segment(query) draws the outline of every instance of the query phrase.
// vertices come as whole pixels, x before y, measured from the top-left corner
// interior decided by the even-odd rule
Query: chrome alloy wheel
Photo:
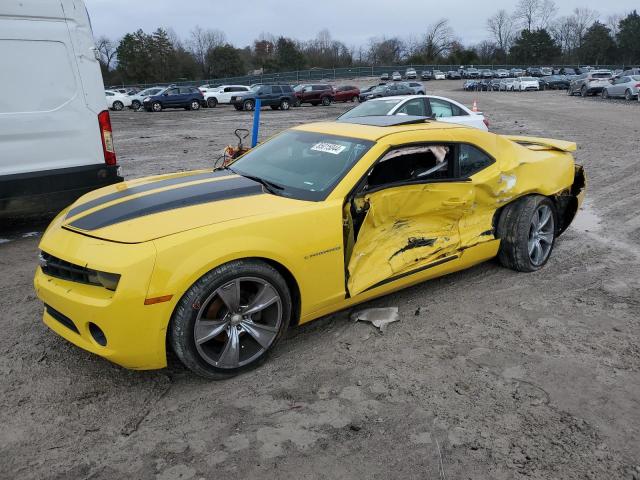
[[[555,230],[554,218],[552,210],[549,206],[544,204],[539,206],[533,215],[530,226],[528,241],[528,251],[530,259],[533,265],[538,266],[542,265],[547,260],[553,245]]]
[[[277,290],[266,280],[255,277],[239,277],[219,287],[200,305],[194,328],[194,339],[197,351],[206,362],[218,368],[232,369],[244,366],[264,354],[276,338],[281,327],[283,311],[281,298]]]

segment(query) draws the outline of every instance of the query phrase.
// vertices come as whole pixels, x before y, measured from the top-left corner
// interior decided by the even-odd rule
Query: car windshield
[[[593,73],[592,76],[594,78],[611,78],[612,76],[613,75],[609,72],[601,72],[597,73]]]
[[[386,115],[397,105],[403,100],[399,99],[386,99],[384,100],[376,100],[365,102],[346,112],[338,118],[342,119],[355,118],[357,117],[370,116]]]
[[[289,130],[253,149],[230,165],[229,169],[238,174],[264,182],[274,194],[298,199],[315,201],[324,200],[331,191],[358,160],[370,149],[374,142],[365,140],[320,133]]]

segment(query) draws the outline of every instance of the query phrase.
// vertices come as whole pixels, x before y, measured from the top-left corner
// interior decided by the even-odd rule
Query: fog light
[[[107,341],[106,337],[104,333],[95,323],[89,322],[88,327],[89,325],[89,331],[92,337],[97,343],[103,347],[107,345]]]

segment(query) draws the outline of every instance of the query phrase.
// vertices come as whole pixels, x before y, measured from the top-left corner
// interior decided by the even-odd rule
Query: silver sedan
[[[638,97],[638,95],[640,88],[640,75],[628,75],[626,76],[617,77],[610,80],[611,84],[603,88],[602,95],[603,98],[618,97],[623,97],[627,100],[631,100]]]

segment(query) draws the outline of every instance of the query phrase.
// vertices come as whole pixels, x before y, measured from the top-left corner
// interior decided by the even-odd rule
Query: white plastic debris
[[[372,308],[358,311],[352,314],[351,318],[355,321],[363,321],[370,322],[382,332],[386,330],[387,325],[394,322],[399,321],[398,307],[390,307],[386,308]]]

